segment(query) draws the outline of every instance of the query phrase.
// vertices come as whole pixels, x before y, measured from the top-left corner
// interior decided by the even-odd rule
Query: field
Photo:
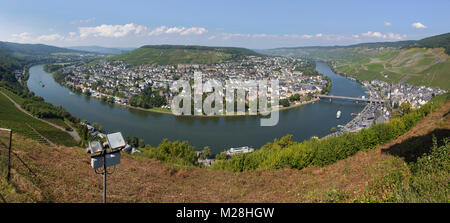
[[[0,94],[0,104],[2,108],[0,111],[0,127],[12,129],[16,133],[23,135],[28,138],[32,139],[44,144],[49,144],[48,140],[56,144],[70,146],[74,146],[77,144],[69,134],[36,119],[27,115],[16,108],[4,95]]]

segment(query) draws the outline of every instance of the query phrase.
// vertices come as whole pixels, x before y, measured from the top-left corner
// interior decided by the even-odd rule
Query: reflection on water
[[[97,99],[71,93],[67,88],[61,86],[54,81],[51,74],[45,72],[42,65],[30,67],[30,77],[28,81],[29,89],[39,96],[43,97],[48,102],[65,107],[73,115],[91,122],[96,122],[103,126],[104,131],[111,132],[120,131],[125,135],[138,137],[144,139],[146,143],[155,146],[164,138],[171,140],[187,140],[199,150],[206,146],[210,146],[214,154],[232,147],[244,146],[248,145],[258,148],[264,144],[287,134],[293,134],[295,140],[303,140],[315,136],[323,136],[329,133],[331,128],[339,125],[343,125],[352,119],[351,113],[359,113],[364,106],[347,101],[333,100],[333,102],[323,101],[287,110],[280,111],[279,122],[275,127],[260,127],[260,116],[208,117],[175,116],[168,114],[149,112],[103,102]],[[365,94],[363,88],[356,82],[334,74],[326,63],[318,62],[316,70],[332,78],[332,85],[331,94],[335,95],[359,97]],[[342,115],[340,119],[335,119],[337,110],[342,110]],[[39,84],[40,80],[47,86],[43,89]]]

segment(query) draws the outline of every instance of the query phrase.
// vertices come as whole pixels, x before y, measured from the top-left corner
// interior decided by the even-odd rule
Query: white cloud
[[[108,25],[104,24],[99,26],[91,27],[79,27],[79,31],[80,35],[81,38],[85,38],[90,36],[101,37],[115,37],[113,38],[123,37],[131,33],[138,34],[139,34],[147,30],[147,27],[140,25],[136,25],[132,23],[128,23],[130,24],[120,25]]]
[[[207,30],[205,28],[201,27],[193,27],[186,29],[182,32],[181,31],[181,35],[186,35],[191,34],[200,35],[207,32]]]
[[[419,22],[414,22],[416,23],[412,23],[411,26],[414,28],[419,29],[423,29],[427,28],[425,25]]]
[[[201,27],[192,27],[188,28],[182,27],[171,27],[161,26],[154,29],[149,32],[148,33],[149,36],[152,36],[164,34],[170,34],[189,35],[191,34],[200,35],[205,33],[209,31],[205,28]]]
[[[167,29],[167,27],[165,26],[161,26],[159,27],[158,27],[150,31],[148,34],[150,36],[163,34]]]
[[[27,32],[21,32],[23,33],[16,34],[12,34],[12,38],[8,41],[15,42],[25,42],[30,40],[31,38],[31,34]]]
[[[360,34],[363,36],[368,37],[370,37],[383,38],[383,35],[379,32],[375,32],[369,31],[365,33]]]
[[[375,32],[369,31],[365,33],[363,33],[360,35],[366,37],[379,38],[383,39],[400,40],[405,39],[407,36],[404,34],[397,34],[389,32],[388,32],[384,34],[380,32]],[[359,35],[353,35],[354,38],[358,38],[359,37],[354,37]]]
[[[388,38],[390,39],[401,40],[406,38],[407,36],[406,34],[400,35],[402,34],[397,34],[388,32],[387,35]]]
[[[388,21],[386,21],[385,23],[384,21],[384,26],[388,27],[392,26],[392,23]]]
[[[27,32],[21,32],[23,33],[16,34],[12,34],[11,39],[8,40],[12,42],[27,43],[40,43],[58,41],[63,40],[66,38],[65,37],[59,34],[46,34],[38,36],[37,37]]]

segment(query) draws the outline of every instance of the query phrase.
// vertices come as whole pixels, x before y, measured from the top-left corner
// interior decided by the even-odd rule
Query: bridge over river
[[[340,99],[356,101],[356,102],[360,101],[364,102],[379,103],[384,103],[384,100],[377,99],[373,99],[367,98],[369,99],[364,98],[352,97],[343,96],[325,95],[317,95],[317,97],[322,98],[329,98],[330,100],[335,99]]]

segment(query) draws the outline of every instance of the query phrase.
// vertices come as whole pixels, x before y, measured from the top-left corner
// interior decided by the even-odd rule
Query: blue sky
[[[60,46],[97,45],[112,47],[136,47],[147,44],[186,44],[246,47],[256,49],[296,46],[327,45],[344,45],[365,42],[417,39],[450,31],[450,1],[296,1],[255,1],[235,0],[219,1],[215,0],[179,1],[131,1],[45,1],[0,1],[0,40],[27,43],[42,43]]]

